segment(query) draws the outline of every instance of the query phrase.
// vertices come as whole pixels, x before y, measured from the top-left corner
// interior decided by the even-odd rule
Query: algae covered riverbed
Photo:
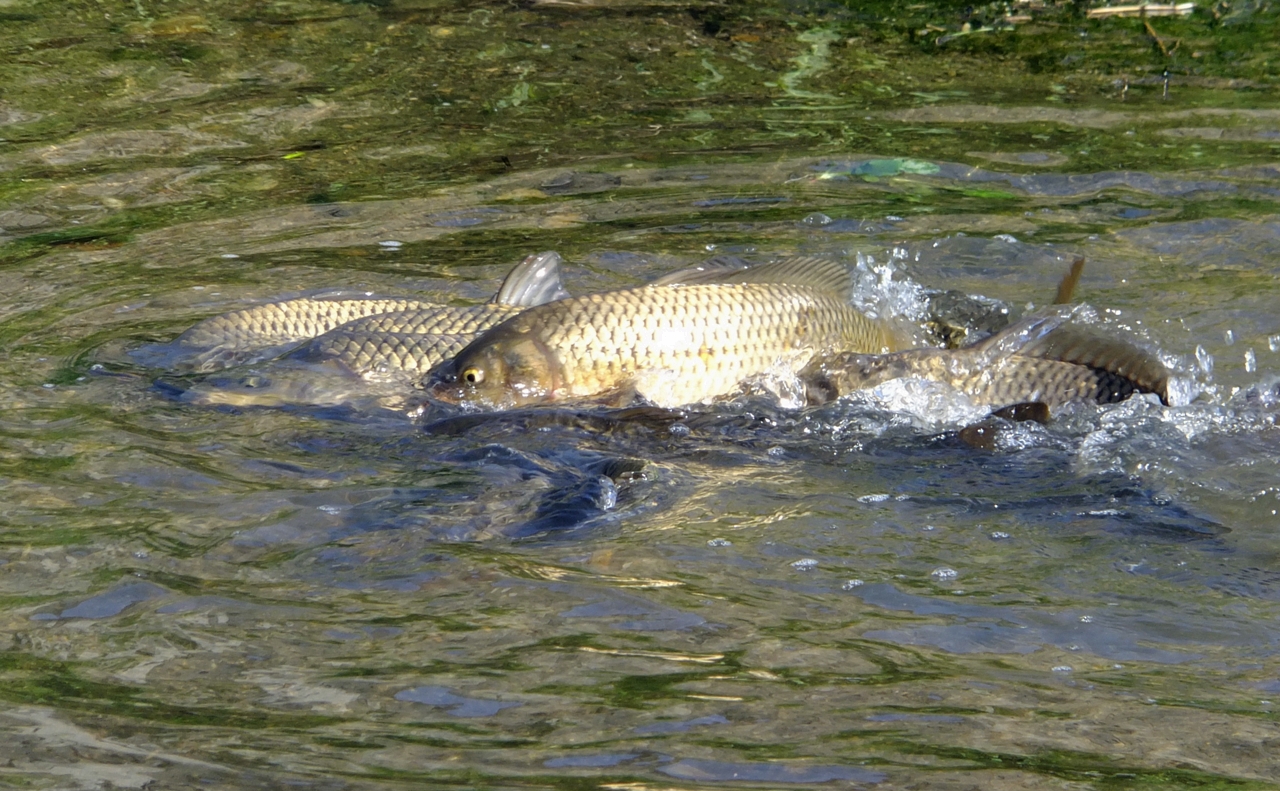
[[[1201,3],[1189,17],[1088,19],[1088,4],[525,2],[0,2],[0,734],[0,783],[33,788],[784,788],[1261,788],[1279,785],[1280,499],[1280,112],[1277,8],[1264,2]],[[900,308],[947,289],[999,313],[1044,304],[1074,255],[1088,259],[1079,291],[1101,326],[1156,349],[1176,372],[1178,399],[1065,410],[1046,426],[1005,424],[989,450],[965,445],[958,432],[976,417],[944,393],[906,386],[809,410],[782,409],[765,395],[691,411],[680,420],[544,409],[486,418],[368,406],[215,409],[172,398],[135,350],[171,339],[199,319],[282,295],[347,290],[474,304],[525,254],[557,249],[572,293],[627,286],[717,253],[755,260],[803,252],[847,257],[880,307]]]

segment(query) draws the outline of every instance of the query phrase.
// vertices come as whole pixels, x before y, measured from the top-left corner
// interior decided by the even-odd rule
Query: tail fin
[[[1071,321],[1078,311],[1078,307],[1054,306],[1025,317],[996,334],[968,347],[992,361],[1012,354],[1079,365],[1122,380],[1140,392],[1155,393],[1167,406],[1170,372],[1153,354],[1126,340],[1102,335]]]

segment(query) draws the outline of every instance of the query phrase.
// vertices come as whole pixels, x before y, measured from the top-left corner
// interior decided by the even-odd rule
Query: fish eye
[[[483,370],[476,367],[468,367],[462,373],[462,379],[471,384],[483,383],[485,377]]]

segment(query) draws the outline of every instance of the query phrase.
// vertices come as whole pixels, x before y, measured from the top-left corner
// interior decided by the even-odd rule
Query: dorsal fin
[[[496,304],[505,304],[520,307],[530,307],[565,298],[569,295],[561,280],[560,273],[561,257],[555,251],[546,251],[529,256],[511,270],[504,279],[498,291],[490,301]]]
[[[852,278],[847,266],[836,258],[804,256],[788,258],[743,269],[727,265],[712,263],[670,274],[654,281],[653,286],[671,286],[718,283],[734,283],[778,284],[810,287],[837,295],[844,299],[850,298],[852,291]]]
[[[1082,256],[1075,256],[1070,268],[1059,283],[1053,304],[1068,304],[1073,300],[1075,291],[1080,280],[1086,259]]]

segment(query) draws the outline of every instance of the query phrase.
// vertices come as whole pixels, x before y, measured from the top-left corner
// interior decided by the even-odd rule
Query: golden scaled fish
[[[414,334],[470,338],[533,305],[568,296],[560,280],[560,255],[550,251],[530,256],[511,270],[490,303],[471,306],[447,306],[409,298],[302,297],[252,307],[205,319],[182,334],[168,348],[169,355],[190,363],[196,370],[207,371],[264,360],[282,354],[302,342],[337,332],[325,348],[353,349],[356,336],[367,340],[378,333]],[[371,349],[367,344],[360,344],[367,358]],[[450,354],[463,344],[455,344],[447,350]],[[433,345],[429,342],[421,346],[426,349]]]
[[[432,367],[454,356],[488,326],[472,332],[442,333],[420,333],[408,331],[368,330],[344,327],[312,340],[283,359],[316,363],[331,362],[338,364],[345,370],[368,381],[398,381],[408,385],[420,380]]]
[[[830,349],[885,353],[902,345],[887,322],[866,316],[851,305],[852,283],[848,269],[836,259],[794,258],[741,270],[690,270],[662,278],[646,286],[564,299],[529,309],[485,332],[452,359],[434,368],[425,384],[430,393],[441,400],[496,408],[633,393],[662,408],[702,402],[735,393],[745,381],[763,375],[792,376],[818,352]]]
[[[1136,393],[1154,393],[1167,405],[1170,372],[1153,354],[1126,341],[1097,334],[1071,322],[1078,309],[1057,307],[1028,317],[979,342],[959,349],[916,349],[883,355],[840,353],[815,358],[800,374],[811,403],[820,403],[896,379],[915,378],[943,383],[963,393],[976,405],[999,409],[1017,404],[1040,403],[1052,409],[1073,401],[1103,404],[1119,402]]]
[[[186,402],[240,406],[329,405],[368,400],[379,403],[399,403],[407,391],[430,367],[454,355],[483,330],[533,304],[566,295],[560,282],[560,257],[552,251],[529,257],[510,272],[489,304],[464,307],[425,304],[417,309],[372,315],[346,323],[310,340],[300,341],[278,330],[259,335],[245,334],[239,324],[230,335],[216,337],[226,345],[204,350],[205,373],[240,354],[252,363],[281,354],[281,347],[258,344],[290,337],[283,348],[294,348],[281,358],[212,375],[185,386],[175,382],[157,383]],[[308,309],[302,299],[267,306],[306,317]]]

